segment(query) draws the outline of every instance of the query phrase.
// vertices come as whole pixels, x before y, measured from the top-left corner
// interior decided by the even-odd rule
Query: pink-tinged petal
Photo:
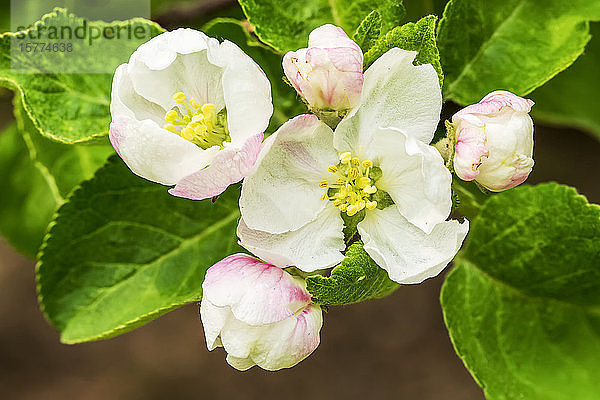
[[[506,91],[494,91],[486,96],[478,103],[466,107],[454,115],[457,119],[466,114],[479,114],[486,115],[495,114],[507,107],[511,109],[515,112],[524,113],[529,113],[532,107],[535,103],[531,100],[517,96],[510,92]]]
[[[175,196],[196,200],[200,200],[213,197],[218,195],[225,191],[230,184],[240,181],[252,171],[261,148],[263,134],[259,133],[248,140],[241,149],[230,148],[226,148],[218,152],[216,156],[209,166],[186,177],[179,181],[175,187],[169,190],[169,193]]]
[[[190,142],[173,133],[161,128],[154,122],[150,120],[139,121],[126,117],[116,117],[111,124],[109,135],[110,141],[119,155],[127,165],[135,174],[151,181],[166,185],[172,185],[187,176],[207,166],[216,154],[217,148],[204,150]]]
[[[203,285],[203,300],[207,301],[217,307],[230,307],[231,311],[236,319],[250,325],[260,325],[274,323],[294,315],[299,310],[307,306],[310,302],[310,294],[305,290],[303,281],[290,275],[280,268],[262,262],[245,254],[235,254],[220,261],[208,269]]]
[[[383,210],[373,210],[366,214],[365,219],[358,224],[358,230],[363,241],[365,250],[377,264],[387,271],[390,279],[401,284],[416,284],[439,274],[454,257],[460,248],[468,232],[469,224],[467,220],[462,224],[455,220],[438,223],[429,235],[425,233],[411,224],[391,206]]]
[[[342,252],[345,248],[343,231],[344,223],[337,208],[330,206],[323,209],[315,219],[298,230],[279,234],[273,234],[248,228],[243,219],[239,222],[237,233],[241,245],[262,259],[280,267],[295,266],[301,270],[307,272],[333,267],[343,260]]]
[[[243,219],[250,229],[264,231],[270,233],[282,233],[297,230],[314,219],[326,205],[320,198],[324,191],[319,186],[319,182],[328,176],[327,168],[331,164],[338,164],[338,154],[332,146],[333,135],[330,128],[313,115],[301,115],[287,122],[265,141],[265,145],[259,156],[259,162],[254,173],[244,179],[240,200],[240,208]]]
[[[313,110],[347,110],[354,107],[359,101],[363,82],[363,75],[362,71],[363,57],[360,47],[349,38],[342,29],[328,24],[314,30],[309,36],[309,48],[287,53],[284,57],[283,64],[284,71],[288,79]]]
[[[486,147],[486,139],[483,133],[483,129],[464,127],[456,132],[457,138],[454,159],[454,169],[459,178],[466,181],[474,180],[479,174],[479,166],[481,165],[483,157],[487,157],[490,153]]]

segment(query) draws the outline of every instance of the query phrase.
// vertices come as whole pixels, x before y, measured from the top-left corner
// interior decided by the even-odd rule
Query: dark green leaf
[[[572,188],[552,183],[534,187],[524,186],[494,195],[484,205],[478,218],[474,221],[465,247],[455,259],[456,268],[447,276],[441,299],[445,318],[455,349],[475,378],[484,389],[488,399],[562,400],[566,399],[597,400],[600,389],[598,374],[600,370],[600,207],[590,204]]]
[[[575,127],[590,132],[600,139],[600,116],[597,99],[600,92],[600,80],[598,76],[598,67],[600,63],[600,23],[592,23],[590,29],[593,38],[586,47],[585,51],[572,66],[558,75],[549,82],[532,93],[531,98],[537,103],[533,108],[533,114],[536,119],[549,123],[562,126]]]
[[[214,204],[211,200],[195,201],[169,196],[165,187],[151,183],[132,174],[116,155],[90,180],[83,183],[60,209],[42,248],[37,275],[40,305],[48,318],[61,333],[61,340],[66,343],[82,342],[112,337],[135,328],[181,305],[200,300],[205,272],[211,265],[228,255],[240,251],[235,232],[239,215],[238,204],[239,186],[231,186]]]
[[[291,0],[239,0],[243,10],[249,21],[254,27],[259,38],[281,52],[291,51],[307,47],[308,35],[314,29],[322,25],[329,23],[342,27],[349,35],[354,33],[356,29],[365,17],[374,9],[379,12],[382,18],[382,32],[386,32],[399,24],[405,12],[401,0],[307,0],[303,1]]]
[[[385,297],[397,289],[400,285],[390,280],[386,271],[379,267],[364,250],[361,243],[355,243],[350,246],[342,263],[333,269],[330,277],[324,277],[319,275],[307,277],[307,289],[311,294],[315,303],[323,305],[342,305],[356,303],[370,299]]]
[[[440,81],[440,85],[442,85],[444,77],[440,63],[440,55],[436,45],[435,29],[437,17],[431,15],[420,19],[415,23],[408,23],[402,26],[395,28],[379,39],[364,56],[364,69],[368,68],[375,60],[394,47],[418,52],[415,61],[415,65],[426,64],[431,64],[438,74]]]
[[[451,0],[446,8],[438,30],[438,40],[446,82],[444,90],[445,97],[461,104],[475,103],[488,93],[501,88],[522,96],[527,94],[570,65],[583,51],[586,44],[590,38],[588,21],[600,19],[600,2],[587,0],[549,0],[542,2],[538,0]]]

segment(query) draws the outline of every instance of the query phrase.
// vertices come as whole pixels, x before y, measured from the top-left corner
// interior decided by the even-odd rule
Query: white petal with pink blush
[[[220,194],[231,184],[240,181],[252,170],[260,149],[263,135],[273,111],[270,83],[258,65],[232,42],[220,42],[192,29],[178,29],[158,36],[140,46],[132,55],[129,62],[118,67],[113,80],[111,107],[112,122],[109,137],[118,154],[134,173],[151,181],[175,187],[169,192],[176,196],[200,200]]]
[[[267,370],[277,370],[294,366],[313,352],[319,344],[322,324],[322,311],[320,307],[312,303],[303,279],[291,275],[279,268],[244,254],[235,254],[224,259],[214,265],[207,271],[203,286],[203,297],[200,310],[208,349],[212,350],[218,347],[223,347],[227,353],[227,362],[236,369],[246,370],[256,365]]]
[[[455,114],[452,118],[453,137],[456,142],[453,162],[455,171],[458,177],[467,181],[475,180],[484,187],[492,191],[502,191],[518,185],[525,181],[532,170],[534,164],[533,155],[533,122],[529,114],[534,102],[505,91],[496,91],[489,94],[478,103],[466,107]]]

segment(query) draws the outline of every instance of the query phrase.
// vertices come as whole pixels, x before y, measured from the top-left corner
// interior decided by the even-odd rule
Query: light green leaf
[[[210,199],[202,201],[187,200],[169,195],[164,186],[151,183],[132,174],[116,155],[90,180],[83,183],[59,210],[42,249],[37,271],[38,292],[41,306],[48,318],[61,333],[63,343],[74,343],[109,338],[136,328],[181,305],[200,300],[202,292],[201,287],[206,270],[216,262],[228,255],[241,251],[235,234],[239,213],[238,206],[239,186],[232,186],[213,203]]]
[[[307,112],[307,108],[299,99],[294,89],[283,80],[282,56],[260,42],[250,35],[241,21],[229,18],[216,18],[202,27],[202,31],[206,33],[207,35],[221,39],[226,39],[235,43],[255,61],[259,64],[269,79],[271,84],[274,108],[274,113],[267,131],[271,133],[278,129],[281,125],[289,119],[297,115]]]
[[[81,145],[69,145],[53,142],[39,135],[32,127],[30,121],[23,117],[21,105],[15,104],[15,111],[18,122],[12,125],[0,138],[0,175],[4,184],[3,193],[0,197],[0,232],[20,251],[33,258],[42,241],[46,229],[52,218],[53,214],[69,192],[82,181],[91,177],[114,151],[110,144]]]
[[[291,51],[306,47],[309,33],[314,29],[322,25],[329,23],[342,27],[349,35],[353,34],[363,19],[374,9],[378,11],[382,18],[382,32],[386,32],[399,24],[405,12],[401,0],[308,0],[304,1],[290,0],[238,0],[250,23],[254,26],[257,36],[264,42],[281,52]]]
[[[363,53],[366,53],[376,42],[380,36],[381,32],[382,19],[381,16],[377,10],[373,10],[361,23],[351,39],[359,45]]]
[[[392,48],[396,47],[407,50],[416,51],[418,52],[414,62],[416,65],[427,64],[431,64],[438,74],[441,86],[444,78],[440,62],[440,55],[436,45],[435,30],[437,16],[430,15],[425,17],[414,23],[408,23],[402,26],[395,28],[379,39],[364,56],[364,69],[368,68],[375,60]]]
[[[53,140],[68,143],[84,142],[107,135],[110,121],[109,109],[112,73],[31,73],[35,71],[53,71],[57,65],[68,65],[72,72],[81,71],[90,71],[95,66],[103,70],[114,70],[120,64],[127,61],[130,55],[143,41],[133,39],[97,40],[90,46],[86,40],[72,40],[73,52],[40,53],[39,57],[28,53],[19,53],[20,45],[25,42],[17,33],[7,33],[0,36],[0,85],[10,88],[24,105],[24,110],[40,134]],[[36,27],[29,29],[42,35],[34,41],[53,43],[57,41],[47,37],[52,34],[50,28],[70,27],[74,29],[82,25],[84,20],[69,13],[65,10],[56,8],[54,12],[45,15]],[[86,22],[87,26],[93,26],[100,29],[106,26],[139,28],[153,36],[162,32],[162,28],[153,22],[142,19],[135,19],[107,24],[99,21]],[[19,73],[11,68],[16,65],[30,73]],[[14,47],[11,55],[11,42]]]
[[[329,278],[318,275],[307,277],[307,288],[314,302],[318,304],[330,306],[356,303],[370,299],[385,297],[397,289],[400,285],[390,280],[386,271],[379,267],[364,250],[361,243],[355,243],[350,246],[342,263],[333,269]]]
[[[597,99],[600,93],[600,80],[598,76],[598,67],[600,63],[600,23],[592,23],[590,29],[593,38],[586,47],[585,51],[570,68],[562,72],[545,85],[535,90],[530,97],[537,103],[533,108],[533,115],[537,120],[561,126],[575,127],[593,134],[600,139],[600,116]]]
[[[455,259],[455,269],[448,275],[442,291],[441,299],[445,320],[456,351],[485,392],[487,399],[567,400],[596,400],[600,391],[600,274],[600,207],[590,204],[572,188],[552,183],[534,187],[522,186],[493,196],[485,204],[478,218],[474,221],[465,247]]]
[[[549,0],[542,2],[535,0],[451,0],[446,8],[438,30],[438,41],[446,82],[444,89],[445,97],[461,104],[475,103],[488,93],[501,88],[522,96],[527,94],[570,65],[583,51],[590,37],[588,20],[600,20],[600,2],[587,0]]]

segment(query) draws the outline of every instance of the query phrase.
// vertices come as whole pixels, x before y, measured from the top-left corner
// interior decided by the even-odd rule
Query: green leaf
[[[70,72],[87,71],[97,68],[104,71],[113,70],[120,64],[127,61],[130,55],[143,41],[133,39],[96,40],[90,46],[87,40],[72,39],[73,52],[39,53],[19,53],[20,45],[30,40],[19,38],[24,34],[8,33],[0,35],[0,85],[15,91],[18,98],[24,105],[24,110],[40,134],[53,140],[68,143],[84,142],[107,135],[110,121],[109,103],[112,80],[112,73],[39,73],[46,71],[55,71],[58,65],[69,66]],[[156,23],[142,19],[134,19],[126,21],[106,23],[99,21],[88,21],[77,17],[58,7],[26,32],[42,33],[36,42],[58,43],[56,39],[49,38],[52,27],[59,30],[63,27],[75,29],[86,21],[87,26],[100,29],[110,26],[116,29],[129,26],[134,30],[138,27],[153,36],[163,31]],[[17,66],[28,73],[19,73],[11,68]]]
[[[226,39],[235,43],[255,61],[259,64],[269,79],[271,84],[274,108],[274,113],[267,131],[271,133],[277,129],[285,122],[289,119],[297,115],[307,112],[306,106],[299,99],[295,90],[289,85],[284,82],[283,77],[282,59],[281,55],[277,53],[251,36],[241,21],[229,18],[216,18],[203,26],[201,30],[211,37],[222,39]]]
[[[15,103],[15,113],[18,121],[10,127],[0,137],[0,175],[4,184],[3,194],[0,198],[0,231],[15,248],[33,258],[41,243],[47,227],[59,205],[63,203],[65,196],[80,182],[91,177],[114,151],[109,144],[81,145],[69,145],[53,142],[39,135],[32,127],[31,122],[22,115],[22,107]]]
[[[382,32],[386,32],[398,25],[405,13],[401,0],[308,0],[304,1],[290,0],[238,0],[250,23],[255,28],[257,36],[264,42],[281,52],[293,51],[307,46],[308,36],[312,30],[322,25],[329,23],[342,27],[349,34],[353,34],[365,16],[375,9],[379,12],[382,18]]]
[[[533,109],[533,114],[536,119],[555,125],[574,127],[591,133],[600,139],[600,113],[598,113],[597,98],[600,91],[600,79],[598,79],[598,65],[600,65],[600,24],[594,23],[589,27],[593,37],[586,47],[585,51],[570,68],[562,72],[545,85],[537,89],[532,93],[531,98],[537,103]]]
[[[586,44],[590,38],[588,21],[600,19],[600,2],[587,0],[549,0],[542,2],[535,0],[451,0],[446,8],[438,30],[438,41],[446,80],[445,97],[461,104],[475,103],[488,93],[501,88],[522,96],[527,94],[570,65],[583,51]]]
[[[551,183],[534,187],[522,186],[493,196],[485,204],[479,217],[474,221],[465,247],[455,259],[455,268],[447,277],[441,296],[445,320],[455,349],[477,381],[484,388],[487,399],[563,400],[567,399],[596,400],[600,391],[600,274],[600,207],[590,204],[572,188]]]
[[[414,23],[408,23],[402,26],[395,28],[379,39],[364,56],[364,69],[368,68],[375,60],[392,48],[396,47],[407,50],[417,51],[418,53],[414,61],[415,65],[427,64],[431,64],[439,76],[441,86],[444,78],[440,62],[440,55],[436,45],[435,30],[437,16],[430,15],[425,17]]]
[[[235,234],[239,213],[238,206],[239,186],[232,186],[213,203],[211,200],[195,201],[174,197],[168,194],[164,186],[151,183],[132,174],[116,155],[90,180],[83,183],[59,210],[42,249],[37,272],[39,301],[48,318],[61,333],[63,343],[74,343],[109,338],[136,328],[181,305],[201,300],[201,286],[207,269],[225,256],[241,251]]]
[[[433,14],[437,16],[441,16],[448,1],[449,0],[403,0],[403,3],[406,9],[406,14],[405,19],[408,21],[415,21],[423,17],[428,15]]]
[[[379,39],[381,32],[382,19],[381,16],[377,10],[373,10],[361,23],[351,39],[359,45],[363,53],[366,53],[375,43]]]
[[[478,216],[484,203],[488,197],[488,195],[484,194],[474,181],[463,181],[453,175],[452,188],[452,192],[457,201],[456,208],[459,213],[471,221]]]
[[[364,250],[361,243],[355,243],[350,246],[342,263],[333,269],[329,278],[318,275],[307,277],[307,288],[315,303],[328,306],[349,304],[356,303],[370,299],[385,297],[397,289],[400,285],[390,280],[386,271],[379,267]]]

